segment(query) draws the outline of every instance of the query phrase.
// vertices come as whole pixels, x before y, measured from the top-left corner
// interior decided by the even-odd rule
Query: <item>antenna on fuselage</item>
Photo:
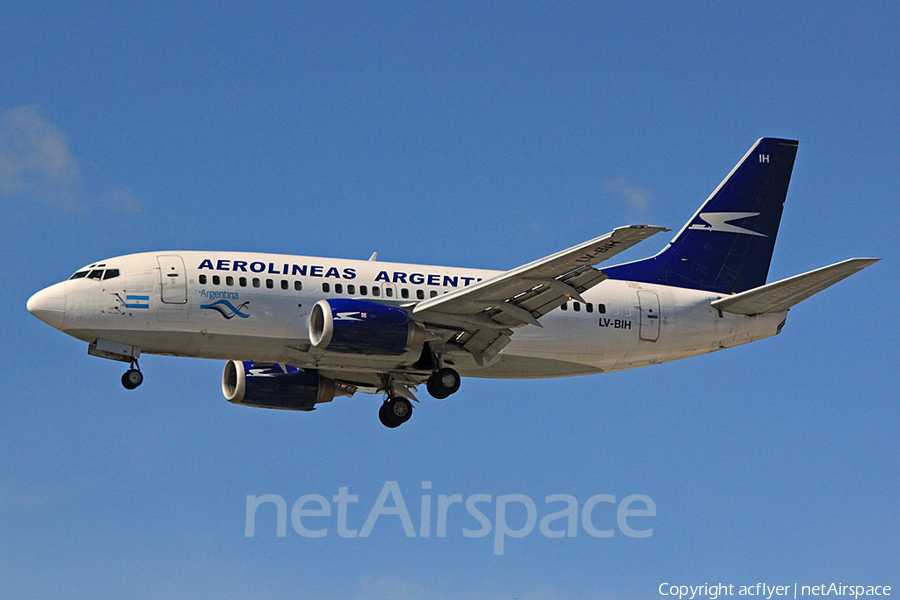
[[[378,251],[374,252],[373,253],[368,260],[369,261],[376,261],[378,256]]]

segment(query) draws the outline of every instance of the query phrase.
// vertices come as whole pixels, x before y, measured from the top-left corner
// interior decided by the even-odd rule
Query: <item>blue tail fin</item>
[[[797,141],[762,137],[756,143],[662,252],[646,259],[602,269],[611,279],[659,284],[729,294],[745,291],[765,284],[798,145]]]

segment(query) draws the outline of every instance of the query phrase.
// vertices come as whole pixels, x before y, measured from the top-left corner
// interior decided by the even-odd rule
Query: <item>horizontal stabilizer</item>
[[[875,258],[853,258],[825,267],[723,298],[712,301],[711,305],[716,309],[732,313],[750,315],[784,311],[819,292],[880,260]]]

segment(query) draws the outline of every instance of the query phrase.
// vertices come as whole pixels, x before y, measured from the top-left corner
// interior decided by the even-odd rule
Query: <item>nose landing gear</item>
[[[143,376],[138,365],[137,360],[133,360],[131,367],[122,375],[121,382],[126,389],[131,390],[135,389],[143,383]]]

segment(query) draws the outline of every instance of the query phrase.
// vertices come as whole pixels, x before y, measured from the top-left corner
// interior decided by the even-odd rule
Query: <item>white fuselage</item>
[[[58,308],[53,326],[87,343],[102,339],[140,347],[143,353],[206,358],[285,363],[301,368],[382,372],[416,361],[416,356],[373,357],[309,351],[308,317],[315,302],[328,298],[357,298],[401,306],[461,288],[499,274],[495,271],[366,261],[252,253],[179,251],[135,254],[109,259],[85,269],[89,274],[60,283],[41,293],[54,298]],[[541,318],[542,328],[530,325],[517,329],[510,343],[496,357],[480,366],[468,356],[457,357],[454,364],[461,375],[498,378],[536,378],[580,375],[628,369],[693,356],[776,335],[785,321],[786,312],[749,316],[719,312],[709,303],[722,295],[696,290],[607,279],[583,294],[586,304],[570,302]],[[118,270],[118,275],[101,279],[97,271]]]

